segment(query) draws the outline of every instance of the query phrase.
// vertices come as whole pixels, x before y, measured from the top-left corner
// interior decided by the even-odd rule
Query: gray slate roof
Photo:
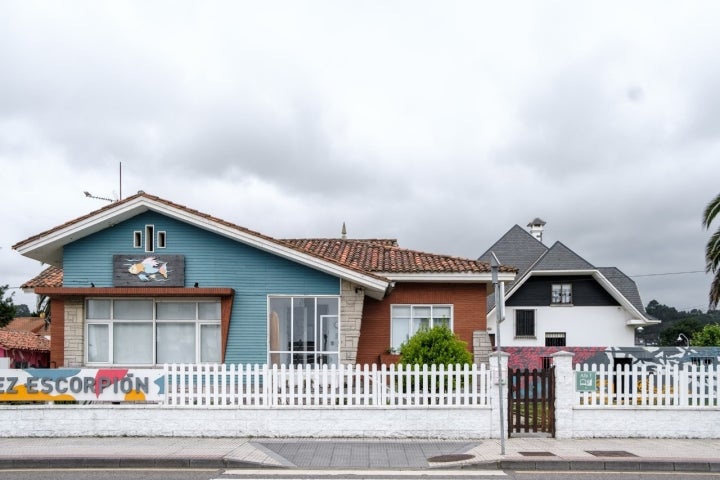
[[[646,313],[637,286],[634,281],[627,276],[616,267],[595,267],[570,249],[561,242],[557,242],[549,248],[520,226],[515,225],[483,254],[478,259],[482,261],[489,261],[491,252],[494,252],[501,264],[513,266],[519,269],[514,283],[521,280],[532,271],[549,271],[556,270],[560,271],[577,270],[598,270],[643,316],[654,321],[654,318]],[[487,308],[488,312],[495,307],[495,298],[492,294],[487,297]],[[506,292],[514,285],[509,283],[506,287]]]

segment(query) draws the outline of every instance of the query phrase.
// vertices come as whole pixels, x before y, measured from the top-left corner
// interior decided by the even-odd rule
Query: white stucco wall
[[[0,435],[8,437],[119,436],[240,437],[252,436],[273,437],[310,437],[323,438],[336,437],[359,438],[434,438],[443,439],[490,438],[492,434],[492,416],[490,408],[476,407],[471,408],[425,409],[380,408],[364,409],[332,408],[293,408],[271,409],[245,408],[237,409],[177,408],[149,405],[40,405],[36,406],[0,406]]]
[[[500,325],[501,341],[503,346],[517,346],[528,347],[545,346],[545,332],[566,332],[566,346],[631,346],[635,345],[634,328],[625,324],[629,317],[625,310],[618,306],[592,307],[557,306],[545,307],[506,307],[506,320]],[[515,338],[515,313],[517,309],[524,310],[535,310],[535,338]],[[488,324],[493,330],[489,330],[492,334],[496,326],[494,318]]]

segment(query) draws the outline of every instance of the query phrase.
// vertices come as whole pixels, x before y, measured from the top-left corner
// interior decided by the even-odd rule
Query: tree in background
[[[720,324],[715,324],[707,325],[702,328],[702,330],[695,332],[692,337],[691,344],[694,346],[702,346],[707,347],[716,346],[720,346]]]
[[[5,294],[9,287],[8,285],[3,285],[5,286],[0,286],[0,327],[6,326],[15,316],[15,306],[12,299],[14,292],[6,297]]]
[[[681,333],[687,337],[688,339],[693,338],[694,334],[702,330],[703,326],[696,318],[687,318],[674,323],[664,330],[660,332],[660,346],[677,346],[679,342],[677,340],[680,334]]]
[[[711,272],[715,274],[711,284],[709,295],[709,309],[715,309],[720,301],[720,226],[711,236],[706,246],[705,252],[706,264],[706,272]],[[720,211],[720,194],[706,206],[703,215],[703,226],[708,230],[711,224]]]
[[[467,343],[461,340],[445,325],[440,325],[429,329],[421,329],[401,346],[399,363],[405,365],[441,365],[468,364],[472,363],[472,355],[467,348]]]

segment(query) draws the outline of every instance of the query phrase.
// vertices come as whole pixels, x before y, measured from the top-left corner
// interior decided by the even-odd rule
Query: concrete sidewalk
[[[720,440],[672,439],[607,439],[561,440],[546,438],[512,438],[505,441],[505,455],[501,455],[500,439],[464,440],[306,439],[125,437],[75,437],[71,438],[0,438],[0,469],[23,468],[155,468],[162,467],[191,468],[235,468],[400,469],[459,468],[497,469],[585,470],[592,469],[634,471],[720,471]]]

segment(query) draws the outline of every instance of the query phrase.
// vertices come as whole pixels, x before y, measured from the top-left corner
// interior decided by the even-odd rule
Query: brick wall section
[[[452,304],[454,313],[454,331],[460,339],[466,342],[469,350],[473,350],[473,332],[477,330],[486,330],[486,284],[397,283],[390,295],[381,301],[365,297],[360,339],[356,361],[360,364],[379,363],[379,355],[385,352],[390,346],[390,313],[392,304]]]
[[[355,364],[357,356],[363,313],[363,305],[364,293],[361,288],[356,292],[357,285],[347,281],[343,280],[341,285],[342,291],[340,310],[340,317],[341,321],[340,330],[340,363],[345,364]]]
[[[64,306],[65,320],[64,331],[65,337],[64,341],[65,347],[64,362],[64,366],[69,367],[79,367],[83,366],[84,360],[84,316],[83,307],[84,303],[82,298],[73,297],[65,299]]]
[[[51,322],[51,338],[50,343],[51,347],[50,360],[50,366],[53,368],[64,366],[64,340],[65,336],[64,327],[64,299],[55,298],[51,300],[50,320]]]

